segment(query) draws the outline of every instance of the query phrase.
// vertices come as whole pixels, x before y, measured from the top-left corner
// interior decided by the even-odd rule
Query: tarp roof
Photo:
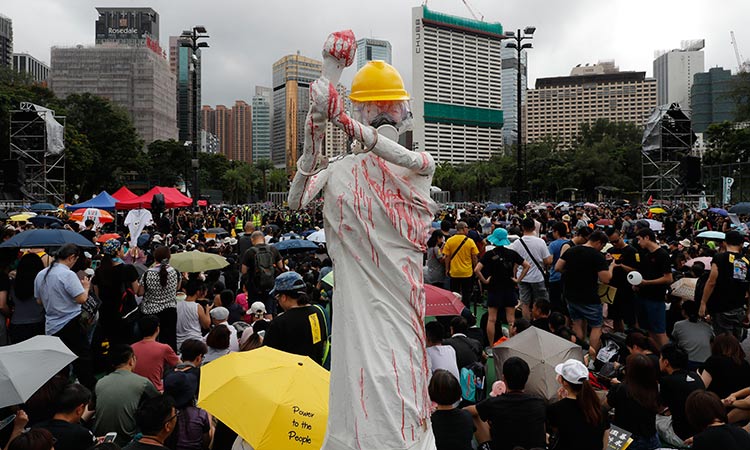
[[[84,202],[73,205],[70,205],[65,208],[68,210],[75,210],[83,208],[94,208],[106,210],[114,210],[117,199],[112,196],[105,191],[101,191],[98,195],[91,199]]]
[[[119,202],[124,202],[129,201],[138,197],[138,195],[129,190],[126,186],[123,186],[111,195]]]
[[[143,208],[150,209],[153,197],[157,194],[163,194],[165,201],[165,207],[168,208],[187,207],[192,205],[192,199],[184,195],[175,188],[171,187],[162,187],[158,186],[153,188],[141,196],[131,200],[116,203],[116,208],[126,210],[138,208]]]

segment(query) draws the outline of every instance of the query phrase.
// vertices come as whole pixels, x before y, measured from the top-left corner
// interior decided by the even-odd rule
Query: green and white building
[[[500,23],[490,23],[434,12],[424,6],[412,8],[412,55],[413,71],[412,104],[414,119],[413,150],[430,152],[438,163],[462,163],[488,159],[494,154],[501,153],[503,144],[503,120],[501,83],[502,75],[502,50],[503,28]]]

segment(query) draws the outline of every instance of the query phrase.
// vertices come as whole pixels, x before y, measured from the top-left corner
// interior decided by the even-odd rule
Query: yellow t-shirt
[[[445,255],[451,255],[450,270],[450,276],[456,278],[465,278],[473,275],[472,255],[478,255],[478,249],[472,238],[467,238],[465,243],[461,247],[456,255],[454,254],[456,250],[461,244],[467,236],[466,235],[456,234],[447,240],[442,250]]]

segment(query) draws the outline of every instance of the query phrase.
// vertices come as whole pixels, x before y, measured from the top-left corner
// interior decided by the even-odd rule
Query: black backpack
[[[252,283],[258,290],[269,291],[274,287],[275,274],[274,263],[275,263],[273,254],[266,243],[251,248],[254,254],[255,268],[252,280]]]

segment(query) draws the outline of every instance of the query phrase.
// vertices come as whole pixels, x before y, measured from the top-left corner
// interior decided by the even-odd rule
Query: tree
[[[733,122],[725,122],[709,125],[705,133],[707,148],[703,161],[707,165],[736,163],[747,161],[750,157],[750,128],[737,128]]]
[[[262,197],[264,200],[267,196],[268,187],[267,178],[267,172],[275,167],[273,165],[269,159],[261,159],[254,163],[254,166],[261,172],[262,176],[262,185],[263,189],[262,193]]]
[[[271,190],[277,192],[282,192],[287,190],[289,183],[287,174],[285,169],[273,169],[268,176],[268,180]]]
[[[72,178],[81,180],[79,193],[83,199],[104,189],[117,189],[122,183],[119,174],[130,171],[143,172],[146,159],[142,150],[143,142],[138,135],[127,112],[106,99],[87,93],[70,95],[63,103],[67,117],[66,126],[71,127],[86,136],[93,160],[91,166],[82,168],[72,167],[68,170]],[[72,157],[69,153],[66,157]]]
[[[175,186],[180,179],[192,181],[191,155],[191,151],[190,147],[186,147],[175,140],[158,140],[148,144],[146,173],[150,184],[162,186]]]
[[[209,189],[215,189],[220,190],[224,187],[222,179],[223,175],[232,167],[230,162],[222,153],[199,153],[199,162],[200,166],[199,170],[200,186]]]

